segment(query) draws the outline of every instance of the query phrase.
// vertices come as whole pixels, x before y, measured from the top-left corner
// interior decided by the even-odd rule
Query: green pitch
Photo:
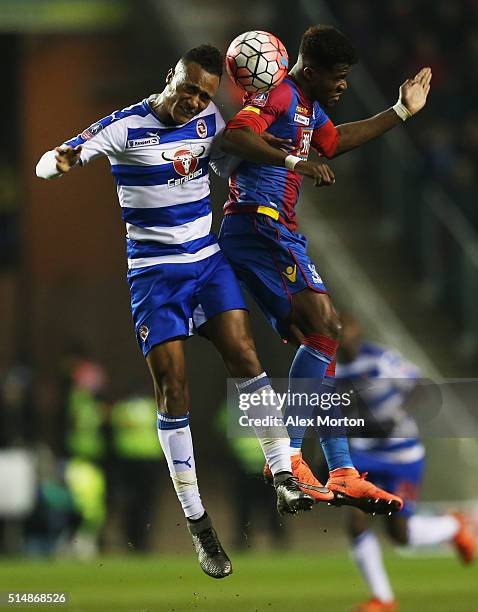
[[[122,611],[177,612],[189,611],[296,612],[304,610],[348,611],[352,605],[367,599],[367,592],[357,572],[346,554],[308,556],[278,552],[266,554],[233,555],[234,575],[222,580],[214,580],[204,576],[192,556],[124,557],[108,557],[87,562],[71,561],[27,562],[19,560],[0,560],[0,591],[15,590],[19,591],[68,592],[71,600],[69,606],[0,606],[4,610],[17,609],[41,610],[52,609],[80,612],[118,612]],[[477,610],[478,578],[476,567],[462,567],[455,558],[405,558],[389,555],[386,560],[401,605],[400,612],[470,612]]]

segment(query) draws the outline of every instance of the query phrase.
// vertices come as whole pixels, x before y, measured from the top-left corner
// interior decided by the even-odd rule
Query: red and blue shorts
[[[287,326],[286,321],[291,312],[292,296],[306,288],[321,293],[327,293],[326,287],[315,265],[307,254],[307,239],[301,234],[292,231],[278,221],[264,214],[257,213],[227,214],[223,221],[219,237],[221,249],[228,259],[241,282],[256,301],[276,331],[283,337],[287,337]]]

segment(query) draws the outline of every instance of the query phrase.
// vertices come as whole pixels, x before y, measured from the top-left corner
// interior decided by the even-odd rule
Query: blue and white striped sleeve
[[[125,150],[126,142],[126,128],[125,121],[120,121],[115,112],[94,123],[80,134],[73,138],[62,143],[74,147],[81,145],[82,147],[80,162],[83,165],[95,158],[102,155],[108,156],[117,155]]]

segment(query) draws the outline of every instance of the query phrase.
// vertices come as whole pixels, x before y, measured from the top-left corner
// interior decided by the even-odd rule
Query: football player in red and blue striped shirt
[[[357,58],[355,50],[343,34],[331,26],[312,26],[303,34],[297,62],[282,83],[270,92],[246,97],[244,107],[226,126],[222,145],[224,150],[243,159],[230,178],[230,190],[220,237],[220,245],[241,280],[246,286],[281,337],[297,344],[298,349],[290,370],[290,391],[303,391],[303,379],[317,381],[317,388],[334,386],[335,357],[340,335],[340,322],[319,272],[307,254],[307,239],[297,231],[295,211],[303,176],[312,178],[317,186],[334,184],[335,178],[329,166],[321,161],[307,161],[311,147],[321,157],[331,158],[364,144],[416,114],[426,103],[431,77],[431,68],[424,68],[400,87],[399,100],[394,106],[370,118],[336,127],[324,111],[336,104],[347,88],[347,78]],[[339,429],[320,438],[330,472],[327,487],[334,492],[336,505],[349,504],[371,513],[387,513],[402,509],[402,499],[376,487],[358,474],[351,459],[345,431]],[[290,427],[289,431],[294,474],[299,481],[321,486],[301,457],[301,443],[306,427]],[[290,140],[292,149],[289,153],[271,146],[259,136],[266,131],[276,137]]]

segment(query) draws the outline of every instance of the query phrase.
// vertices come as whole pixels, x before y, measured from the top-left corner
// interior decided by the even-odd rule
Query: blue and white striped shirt
[[[74,147],[82,144],[80,163],[84,164],[101,155],[106,155],[110,162],[126,227],[128,268],[135,269],[163,263],[188,263],[202,260],[219,251],[216,237],[211,231],[212,214],[210,206],[210,191],[208,169],[211,156],[223,157],[222,153],[213,151],[213,140],[224,128],[224,120],[213,102],[203,111],[185,124],[171,127],[162,123],[152,110],[148,98],[143,101],[111,114],[95,123],[76,137],[63,143]]]
[[[423,458],[425,451],[420,441],[418,428],[416,422],[402,407],[409,393],[415,388],[420,369],[406,360],[397,352],[369,342],[363,342],[356,357],[351,363],[337,363],[336,375],[338,379],[348,380],[358,388],[360,396],[378,423],[391,421],[395,424],[388,438],[352,438],[349,443],[353,449],[371,452],[381,459],[401,463],[411,462]]]

